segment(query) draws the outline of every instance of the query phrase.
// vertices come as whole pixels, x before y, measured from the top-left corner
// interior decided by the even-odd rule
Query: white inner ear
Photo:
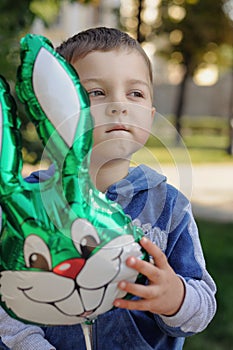
[[[52,54],[44,48],[42,48],[39,53],[36,59],[33,72],[33,88],[40,105],[47,116],[66,143],[71,147],[73,143],[80,113],[80,102],[73,82],[66,71]]]

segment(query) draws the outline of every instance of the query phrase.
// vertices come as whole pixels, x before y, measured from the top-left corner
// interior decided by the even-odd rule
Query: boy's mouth
[[[124,125],[118,124],[116,125],[115,125],[106,130],[106,133],[110,133],[116,131],[124,131],[129,132],[129,128],[128,130]]]

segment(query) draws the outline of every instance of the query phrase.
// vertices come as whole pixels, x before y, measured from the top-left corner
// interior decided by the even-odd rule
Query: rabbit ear
[[[48,147],[47,143],[54,132],[59,135],[57,144],[55,144],[56,149],[61,149],[61,138],[69,149],[73,144],[79,123],[81,110],[89,109],[89,98],[85,90],[80,83],[78,76],[74,69],[57,53],[53,49],[51,44],[46,38],[39,36],[30,34],[21,40],[21,56],[22,62],[18,72],[18,79],[16,89],[18,95],[21,101],[25,103],[30,113],[29,117],[38,127],[39,134],[44,144]],[[54,157],[54,141],[52,143],[49,151]],[[58,158],[60,158],[59,151]]]
[[[0,77],[0,195],[8,194],[14,191],[16,186],[19,184],[19,177],[21,177],[22,164],[21,147],[21,140],[19,132],[20,125],[16,114],[16,105],[14,100],[10,93],[10,89],[9,86],[3,77]]]

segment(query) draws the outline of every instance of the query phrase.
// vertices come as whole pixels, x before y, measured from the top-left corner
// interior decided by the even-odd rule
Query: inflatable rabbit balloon
[[[126,216],[119,205],[110,201],[92,185],[89,174],[89,156],[92,146],[92,134],[93,124],[89,106],[89,99],[74,69],[60,56],[54,51],[50,42],[44,37],[29,34],[21,40],[21,66],[19,67],[16,88],[19,99],[25,104],[29,117],[36,126],[40,138],[55,168],[54,175],[45,181],[37,183],[28,183],[22,178],[21,171],[22,167],[20,134],[19,129],[20,123],[17,117],[15,103],[10,93],[8,85],[2,77],[0,81],[0,115],[1,127],[0,148],[1,152],[0,167],[0,202],[2,210],[2,227],[0,241],[0,284],[1,306],[13,317],[26,322],[42,325],[76,324],[91,320],[111,309],[114,298],[126,296],[117,287],[117,283],[123,279],[140,282],[143,276],[137,276],[136,272],[125,265],[126,257],[133,255],[142,259],[147,259],[146,253],[141,251],[139,243],[142,233],[140,229],[132,225],[130,218]]]

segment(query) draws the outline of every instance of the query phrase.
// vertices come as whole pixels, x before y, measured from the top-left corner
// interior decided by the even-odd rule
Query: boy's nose
[[[112,116],[127,115],[128,113],[128,112],[127,108],[125,104],[120,102],[116,102],[108,104],[107,109],[107,115]]]

